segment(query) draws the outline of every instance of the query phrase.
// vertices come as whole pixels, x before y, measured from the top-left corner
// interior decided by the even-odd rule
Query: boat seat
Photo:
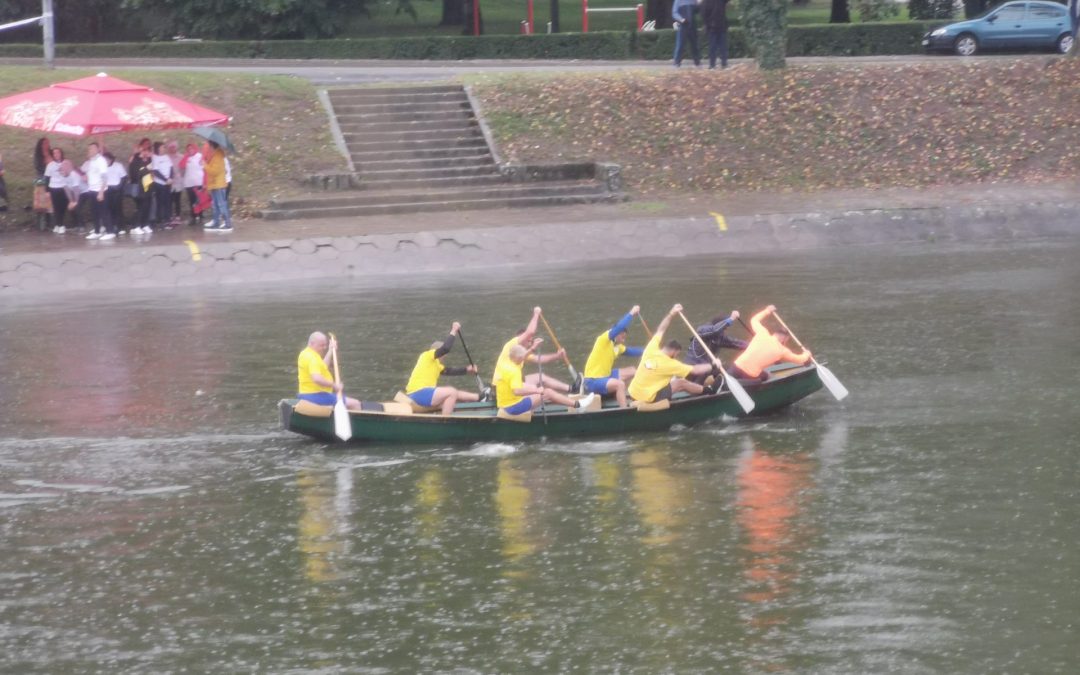
[[[496,418],[524,423],[528,423],[532,421],[533,411],[530,410],[520,414],[513,414],[507,413],[504,409],[500,408],[497,413]]]
[[[393,400],[397,403],[409,406],[412,413],[430,413],[441,409],[440,407],[430,406],[421,406],[414,401],[403,391],[398,391],[395,395]]]
[[[293,407],[293,412],[311,417],[331,417],[333,413],[333,406],[318,405],[310,401],[300,399]]]
[[[414,411],[413,407],[399,402],[396,401],[392,402],[384,402],[381,404],[383,409],[382,412],[395,415],[412,415]]]
[[[664,399],[659,401],[649,402],[632,401],[630,406],[635,408],[640,412],[653,412],[666,410],[670,408],[670,399]]]

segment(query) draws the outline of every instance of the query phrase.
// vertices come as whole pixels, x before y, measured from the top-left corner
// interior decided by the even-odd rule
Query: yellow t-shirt
[[[594,345],[586,363],[583,374],[583,378],[608,378],[613,370],[616,358],[627,350],[625,344],[617,344],[609,337],[609,331],[605,331],[595,339]]]
[[[300,353],[297,360],[298,374],[298,393],[307,394],[323,392],[333,392],[333,388],[320,385],[312,381],[311,374],[319,374],[328,381],[333,381],[333,377],[323,359],[314,349],[309,346]]]
[[[497,382],[498,373],[502,367],[508,364],[513,364],[509,357],[509,352],[513,346],[519,344],[519,336],[516,336],[505,343],[501,350],[493,371],[492,385],[494,386]],[[531,359],[532,355],[530,354],[527,360]]]
[[[524,396],[514,393],[514,390],[521,388],[523,384],[522,366],[508,360],[496,371],[494,384],[496,389],[496,399],[498,408],[504,408],[512,406],[524,399]]]
[[[438,379],[445,367],[440,360],[435,357],[435,350],[431,349],[422,353],[419,357],[406,387],[406,393],[412,393],[421,389],[437,386]]]
[[[673,377],[686,377],[694,368],[690,365],[682,363],[670,357],[661,350],[662,334],[656,334],[646,346],[635,374],[628,388],[628,392],[633,399],[644,402],[652,402],[659,391],[669,384]]]

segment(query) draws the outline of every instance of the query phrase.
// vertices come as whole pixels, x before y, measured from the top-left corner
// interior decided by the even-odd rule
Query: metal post
[[[534,23],[534,0],[527,0],[527,10],[528,32],[530,35],[534,33],[535,26]]]
[[[637,27],[637,31],[641,33],[644,22],[644,4],[636,4]]]
[[[480,36],[480,0],[472,0],[473,10],[473,36]]]
[[[588,33],[588,0],[582,0],[582,33]]]
[[[55,45],[53,4],[53,0],[42,0],[42,13],[41,22],[43,34],[44,59],[46,68],[54,69]]]

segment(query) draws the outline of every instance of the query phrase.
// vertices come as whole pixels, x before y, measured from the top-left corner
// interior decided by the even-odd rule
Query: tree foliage
[[[908,9],[909,17],[914,20],[952,19],[954,11],[954,0],[909,0]]]
[[[741,3],[742,13],[742,24],[746,33],[748,44],[760,68],[767,70],[781,69],[785,67],[787,4],[786,0],[745,0]]]
[[[893,0],[854,0],[855,7],[858,9],[861,21],[866,22],[874,22],[883,21],[891,17],[898,15],[900,11],[898,3]]]
[[[300,39],[335,36],[353,13],[366,13],[364,0],[121,0],[125,9],[138,12],[156,9],[166,14],[169,20],[160,22],[153,30],[152,37],[167,38],[180,34],[190,37],[213,39]]]

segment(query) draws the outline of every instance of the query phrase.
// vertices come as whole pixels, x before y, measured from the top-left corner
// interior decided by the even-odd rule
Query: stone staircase
[[[321,190],[304,196],[274,201],[262,214],[267,219],[321,218],[472,209],[518,207],[622,200],[617,170],[588,165],[545,167],[499,166],[465,89],[459,85],[417,86],[329,90],[328,98],[335,124],[350,160],[350,173],[310,177],[308,184]]]

